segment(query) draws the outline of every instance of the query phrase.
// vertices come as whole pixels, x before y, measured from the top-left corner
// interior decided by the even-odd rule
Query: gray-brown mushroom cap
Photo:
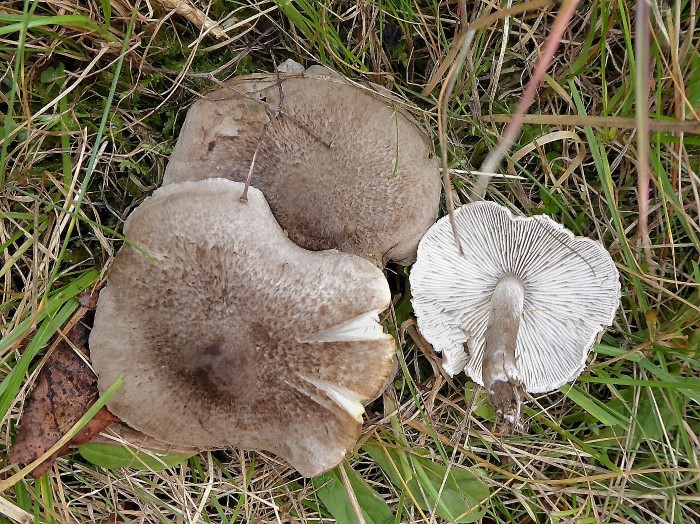
[[[264,193],[276,218],[295,243],[309,250],[336,249],[361,256],[381,266],[389,259],[405,264],[413,262],[419,240],[437,217],[441,186],[437,162],[431,151],[432,145],[423,131],[386,96],[332,75],[307,72],[303,74],[256,75],[239,78],[209,93],[191,107],[166,170],[164,184],[215,177],[244,181],[248,175],[256,148],[260,145],[253,169],[252,184]]]
[[[389,305],[389,288],[381,271],[365,259],[333,251],[309,252],[292,243],[276,223],[261,193],[251,187],[247,204],[239,200],[243,184],[213,178],[204,182],[175,184],[159,189],[131,214],[124,228],[128,244],[116,256],[107,285],[100,295],[90,341],[91,355],[102,392],[123,374],[124,385],[108,404],[109,409],[132,427],[163,442],[200,448],[233,447],[269,450],[283,457],[303,475],[311,476],[335,466],[359,438],[364,403],[379,396],[393,367],[394,343],[377,322],[377,315]]]

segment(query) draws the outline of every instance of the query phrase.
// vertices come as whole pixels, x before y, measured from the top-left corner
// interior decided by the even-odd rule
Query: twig
[[[333,147],[333,142],[325,139],[318,135],[305,124],[298,119],[293,115],[277,105],[264,101],[257,97],[248,93],[237,90],[233,86],[220,81],[217,79],[212,79],[218,87],[224,88],[230,91],[235,95],[252,101],[261,105],[267,109],[272,111],[279,116],[283,116],[290,119],[293,123],[327,148],[329,149]],[[227,98],[208,98],[206,95],[202,97],[212,102],[223,100]],[[283,82],[284,78],[279,77],[279,82]],[[193,94],[201,96],[197,93]]]
[[[358,524],[366,524],[363,514],[355,493],[353,489],[346,471],[345,470],[345,465],[347,464],[347,460],[344,460],[339,466],[338,468],[350,502],[358,522]]]
[[[438,134],[441,154],[443,185],[444,189],[446,206],[450,221],[457,250],[461,256],[463,253],[457,232],[456,221],[454,215],[454,205],[447,153],[447,123],[448,103],[453,91],[459,72],[463,65],[476,32],[469,30],[466,34],[461,48],[455,59],[454,65],[450,70],[446,80],[442,87],[438,100],[438,124],[439,132]]]
[[[422,94],[427,95],[435,86],[449,68],[448,75],[442,87],[438,100],[438,135],[441,152],[442,173],[446,207],[453,233],[455,244],[459,254],[463,254],[460,241],[456,231],[456,223],[454,215],[454,203],[451,190],[451,184],[447,153],[447,119],[448,105],[459,73],[463,66],[477,30],[488,25],[499,18],[531,9],[536,6],[549,4],[552,0],[539,0],[502,10],[480,18],[468,26],[455,36],[451,49],[432,78],[424,89]],[[466,19],[466,4],[465,0],[460,0],[461,18],[462,24]],[[481,172],[494,172],[495,167],[487,170],[482,167]],[[486,179],[486,186],[491,178],[482,176],[479,180]],[[475,200],[484,198],[476,193]],[[532,96],[534,99],[534,88]]]
[[[650,179],[649,152],[650,133],[648,123],[648,103],[650,58],[649,47],[650,43],[649,20],[649,9],[648,0],[637,0],[636,4],[637,8],[635,26],[635,55],[636,61],[635,84],[637,134],[637,162],[638,180],[637,195],[639,207],[638,231],[642,249],[650,271],[654,271],[654,260],[651,251],[651,242],[648,223]]]
[[[271,117],[264,125],[258,138],[256,146],[251,161],[245,182],[243,192],[240,198],[240,202],[248,202],[248,191],[252,179],[254,168],[258,154],[267,131],[272,123],[273,119]]]
[[[273,121],[277,119],[281,114],[284,101],[284,93],[282,88],[282,84],[274,54],[271,52],[279,95],[278,103],[274,110],[274,113],[269,120],[265,124],[262,129],[255,148],[244,186],[243,192],[240,199],[243,203],[248,201],[248,191],[251,181],[257,156],[265,136]]]
[[[579,0],[563,0],[561,8],[554,21],[551,32],[546,41],[543,52],[528,83],[511,121],[506,127],[497,147],[490,152],[482,164],[480,171],[487,173],[494,172],[503,157],[514,143],[523,123],[523,119],[534,99],[537,90],[559,46],[561,40],[577,7]],[[490,181],[490,176],[484,174],[478,178],[473,191],[475,201],[483,198]]]
[[[218,23],[210,19],[207,14],[190,4],[189,0],[157,0],[164,8],[171,9],[191,22],[201,29],[212,34],[218,38],[224,38],[228,35],[222,30]]]
[[[586,126],[603,128],[636,129],[639,125],[638,118],[626,117],[578,115],[562,115],[528,114],[522,118],[522,124],[543,125],[548,125],[560,127],[581,127]],[[674,133],[683,133],[700,135],[700,122],[694,120],[664,119],[647,118],[647,124],[649,131],[660,131]],[[489,123],[510,123],[513,119],[513,115],[503,114],[496,114],[492,115],[481,115],[480,120]]]
[[[0,514],[4,515],[13,521],[22,524],[31,524],[34,520],[33,516],[27,512],[16,506],[4,498],[0,497]]]

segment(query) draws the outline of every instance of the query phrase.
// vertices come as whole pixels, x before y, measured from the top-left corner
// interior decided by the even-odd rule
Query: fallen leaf
[[[30,463],[40,457],[69,431],[88,410],[98,398],[97,377],[86,362],[89,355],[87,344],[93,314],[83,309],[83,316],[69,329],[50,355],[38,375],[35,387],[29,397],[20,421],[19,436],[8,458],[9,463]],[[50,468],[58,457],[68,453],[70,445],[78,445],[87,442],[109,425],[119,420],[104,407],[80,432],[71,442],[49,458],[32,472],[33,476],[38,477]]]
[[[97,306],[97,302],[99,297],[99,293],[93,292],[92,290],[88,290],[81,293],[77,295],[77,299],[81,305],[91,311],[95,311]]]

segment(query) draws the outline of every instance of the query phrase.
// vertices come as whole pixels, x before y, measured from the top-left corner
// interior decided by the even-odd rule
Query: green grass
[[[357,508],[368,522],[484,521],[489,523],[700,522],[700,177],[700,140],[697,134],[673,131],[673,122],[698,119],[700,108],[700,31],[691,0],[662,3],[652,0],[648,72],[637,70],[634,9],[625,1],[587,0],[580,5],[530,113],[567,116],[567,122],[526,124],[511,152],[518,161],[503,161],[501,171],[520,178],[495,178],[486,198],[511,204],[526,214],[547,213],[581,235],[601,240],[611,253],[622,277],[622,306],[578,382],[530,400],[525,408],[527,431],[510,437],[493,433],[495,415],[482,390],[460,375],[454,388],[432,372],[430,351],[403,335],[399,374],[384,396],[369,406],[365,434],[346,464],[313,480],[304,480],[270,454],[233,450],[204,453],[162,470],[158,457],[138,456],[155,471],[137,469],[123,449],[107,469],[89,462],[90,452],[69,455],[39,480],[15,477],[17,466],[2,465],[2,497],[40,522],[197,522],[354,522]],[[458,26],[457,3],[399,0],[367,2],[192,2],[219,20],[232,13],[245,23],[229,31],[230,41],[200,36],[198,26],[163,9],[127,11],[124,2],[81,0],[74,3],[28,0],[5,3],[0,14],[0,268],[0,412],[3,443],[9,447],[41,358],[60,328],[78,310],[77,294],[99,286],[117,248],[124,219],[159,183],[189,103],[216,80],[268,69],[287,58],[328,65],[352,77],[383,84],[397,93],[428,129],[437,130],[438,89],[426,97],[420,94],[449,48]],[[467,203],[474,178],[461,172],[477,169],[504,129],[490,118],[514,112],[557,9],[550,5],[478,29],[467,64],[448,103],[446,146],[457,199]],[[582,117],[637,117],[639,75],[649,75],[648,114],[672,124],[638,145],[635,129],[591,124]],[[649,251],[640,240],[637,157],[643,146],[650,165]],[[411,316],[406,273],[393,266],[388,269],[397,301],[385,321],[392,334]],[[468,19],[490,14],[488,3],[468,3]],[[534,142],[556,131],[570,132],[543,144]]]

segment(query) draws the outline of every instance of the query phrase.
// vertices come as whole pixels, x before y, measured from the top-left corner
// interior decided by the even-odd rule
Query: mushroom
[[[305,73],[260,74],[237,78],[211,92],[191,106],[166,170],[163,184],[217,177],[243,182],[251,175],[252,185],[263,192],[277,220],[295,243],[309,250],[334,249],[364,257],[381,267],[390,259],[406,265],[414,260],[418,242],[437,217],[441,188],[438,164],[432,153],[432,144],[419,126],[401,110],[398,102],[374,90],[356,85],[328,69],[311,66]],[[287,63],[281,66],[282,71],[296,71]]]
[[[522,388],[534,394],[551,391],[576,378],[583,370],[588,352],[603,327],[611,325],[619,304],[620,290],[619,274],[610,256],[600,243],[587,238],[578,237],[546,216],[515,217],[505,208],[492,202],[481,201],[461,206],[455,213],[457,234],[463,247],[463,255],[458,254],[449,220],[445,216],[432,226],[419,245],[417,258],[410,275],[413,305],[421,333],[437,350],[444,353],[444,368],[450,376],[464,369],[474,381],[486,387],[495,408],[506,424],[515,427],[519,424]]]
[[[363,405],[380,395],[394,369],[394,342],[378,322],[378,314],[390,304],[390,292],[382,271],[364,259],[335,251],[311,252],[294,245],[275,221],[261,192],[251,187],[247,203],[238,200],[244,185],[223,179],[172,184],[157,190],[130,215],[123,229],[127,242],[115,258],[106,287],[100,293],[89,346],[101,393],[123,374],[123,386],[108,403],[109,410],[138,431],[168,444],[201,448],[237,447],[271,451],[284,458],[304,476],[312,476],[336,466],[355,443],[361,431]]]

